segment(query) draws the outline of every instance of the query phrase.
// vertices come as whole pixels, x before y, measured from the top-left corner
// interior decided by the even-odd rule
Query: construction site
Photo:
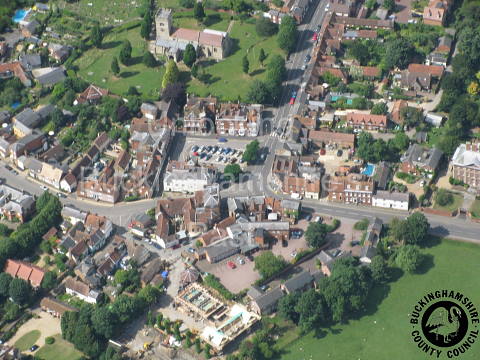
[[[250,312],[244,307],[238,304],[228,304],[217,298],[203,286],[197,283],[192,283],[176,296],[175,301],[178,310],[184,312],[189,316],[207,323],[200,336],[202,340],[210,344],[217,352],[221,352],[225,346],[242,334],[250,329],[261,318],[257,314]]]

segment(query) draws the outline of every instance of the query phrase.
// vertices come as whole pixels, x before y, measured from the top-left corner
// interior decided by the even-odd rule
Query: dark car
[[[5,165],[5,168],[10,171],[14,170],[13,169],[10,165],[6,164],[8,165]]]
[[[31,353],[32,352],[36,351],[39,347],[39,346],[35,344],[36,345],[33,345],[30,349]]]
[[[200,148],[196,145],[192,147],[192,152],[198,152],[196,151]]]
[[[307,214],[305,217],[305,220],[310,221],[311,221],[312,217],[312,215],[311,214]]]
[[[307,63],[311,60],[311,56],[310,55],[306,55],[305,60],[304,59],[305,63]]]
[[[218,141],[223,143],[227,142],[227,139],[222,137],[223,138],[219,138]]]
[[[343,151],[342,150],[338,150],[337,152],[337,156],[340,157],[343,155]]]

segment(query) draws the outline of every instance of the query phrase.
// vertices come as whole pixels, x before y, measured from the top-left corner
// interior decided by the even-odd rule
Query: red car
[[[229,261],[228,260],[227,265],[230,269],[235,269],[236,267],[235,263],[231,262],[233,261]]]
[[[318,36],[317,33],[314,33],[314,34],[312,38],[313,41],[317,41],[318,40]]]
[[[291,97],[289,104],[292,105],[295,103],[295,97]]]

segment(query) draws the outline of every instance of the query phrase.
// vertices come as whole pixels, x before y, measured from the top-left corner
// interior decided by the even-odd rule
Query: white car
[[[49,190],[48,189],[45,185],[41,185],[41,189],[45,191]]]

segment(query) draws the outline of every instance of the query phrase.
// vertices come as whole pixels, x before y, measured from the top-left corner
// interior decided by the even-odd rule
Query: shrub
[[[369,224],[369,220],[366,218],[359,221],[354,224],[354,228],[355,230],[359,230],[363,231],[367,229]]]
[[[437,204],[441,206],[446,206],[452,204],[454,200],[453,195],[453,194],[448,191],[444,189],[439,189],[436,195],[436,197],[435,199]]]
[[[53,344],[55,341],[55,339],[54,338],[50,336],[51,337],[46,337],[45,339],[45,343],[49,345]]]

